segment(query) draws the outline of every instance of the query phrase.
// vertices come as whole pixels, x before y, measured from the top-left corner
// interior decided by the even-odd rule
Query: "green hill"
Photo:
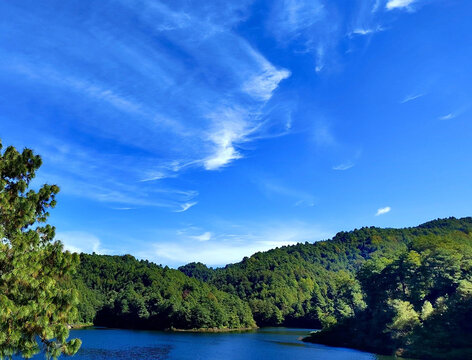
[[[179,328],[185,329],[200,328],[249,328],[255,326],[250,309],[247,304],[235,296],[219,291],[213,286],[188,277],[176,270],[156,265],[147,261],[139,261],[130,255],[120,256],[90,255],[81,254],[81,263],[74,282],[81,296],[79,307],[80,321],[87,323],[92,322],[96,325],[127,328],[156,329]]]
[[[340,232],[332,240],[282,247],[244,258],[241,262],[214,269],[199,263],[192,263],[175,270],[125,256],[81,255],[81,264],[75,279],[75,285],[80,291],[82,299],[79,310],[82,321],[108,326],[156,329],[173,328],[242,328],[271,325],[302,326],[324,329],[305,340],[329,345],[354,347],[381,353],[393,353],[422,358],[471,358],[472,327],[472,217],[459,219],[453,218],[436,220],[411,228],[397,229],[363,228],[348,232]]]
[[[471,218],[457,220],[452,218],[430,222],[413,229],[408,229],[409,235],[406,249],[394,257],[377,257],[364,263],[356,275],[362,289],[366,307],[353,316],[341,319],[338,323],[308,337],[306,341],[338,346],[354,347],[375,352],[430,359],[472,359],[472,228]]]
[[[192,263],[179,268],[185,274],[208,282],[223,290],[248,301],[252,309],[258,325],[302,325],[319,326],[331,324],[338,319],[352,314],[359,308],[364,306],[359,286],[354,275],[367,260],[382,257],[393,258],[407,249],[410,243],[420,236],[436,236],[443,237],[471,224],[471,219],[448,219],[440,221],[428,223],[416,228],[398,229],[363,228],[349,232],[340,232],[331,240],[287,246],[256,254],[238,263],[217,269],[209,269],[202,264]]]

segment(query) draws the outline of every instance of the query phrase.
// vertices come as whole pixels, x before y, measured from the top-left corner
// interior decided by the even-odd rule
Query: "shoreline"
[[[80,323],[76,324],[69,324],[68,327],[69,330],[80,329],[86,328],[88,327],[92,327],[95,325],[92,323]]]
[[[240,332],[246,332],[256,330],[259,328],[257,327],[252,327],[248,328],[203,328],[189,329],[185,329],[173,328],[167,329],[164,331],[175,332],[181,332],[202,333],[219,333]]]
[[[156,331],[175,332],[205,333],[219,333],[240,332],[246,332],[256,330],[260,327],[236,328],[197,328],[187,329],[175,328],[171,327],[166,329],[152,329]],[[92,323],[81,323],[77,324],[69,324],[68,327],[69,330],[85,329],[86,328],[95,327],[97,326]],[[124,329],[126,328],[112,327],[105,327],[111,329]],[[150,330],[148,329],[141,329],[138,328],[134,329],[128,329],[131,330]]]

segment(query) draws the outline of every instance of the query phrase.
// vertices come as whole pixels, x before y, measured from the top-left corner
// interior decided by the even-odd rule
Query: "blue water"
[[[180,333],[91,328],[71,331],[71,337],[77,337],[83,340],[82,349],[71,359],[84,360],[119,360],[124,359],[147,360],[238,360],[259,359],[282,360],[302,359],[339,360],[362,360],[391,359],[364,352],[342,348],[335,348],[319,345],[302,343],[299,338],[309,333],[310,329],[265,328],[250,332],[232,333]],[[35,359],[44,358],[38,355]]]

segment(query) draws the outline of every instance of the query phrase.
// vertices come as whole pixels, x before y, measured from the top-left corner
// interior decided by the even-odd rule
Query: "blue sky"
[[[438,217],[471,215],[472,193],[472,124],[471,120],[472,90],[472,2],[460,0],[361,0],[339,1],[317,0],[161,1],[153,0],[1,1],[0,6],[0,135],[4,144],[34,148],[45,161],[35,183],[58,183],[62,190],[50,219],[67,248],[78,251],[132,255],[172,266],[198,260],[214,266],[236,261],[257,251],[288,244],[329,238],[339,231],[368,226],[408,227]]]

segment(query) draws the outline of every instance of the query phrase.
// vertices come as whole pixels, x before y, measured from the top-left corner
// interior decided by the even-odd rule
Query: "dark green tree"
[[[77,255],[64,252],[62,244],[58,241],[53,241],[55,234],[55,227],[45,224],[49,215],[48,210],[56,205],[55,197],[60,189],[55,185],[44,185],[36,191],[28,188],[42,162],[41,158],[28,148],[19,153],[12,145],[4,150],[0,142],[0,358],[10,358],[14,355],[20,355],[26,359],[43,350],[48,358],[56,358],[61,354],[74,355],[82,344],[79,339],[67,340],[69,334],[68,325],[74,321],[77,315],[77,292],[70,287],[69,278],[79,260]]]

